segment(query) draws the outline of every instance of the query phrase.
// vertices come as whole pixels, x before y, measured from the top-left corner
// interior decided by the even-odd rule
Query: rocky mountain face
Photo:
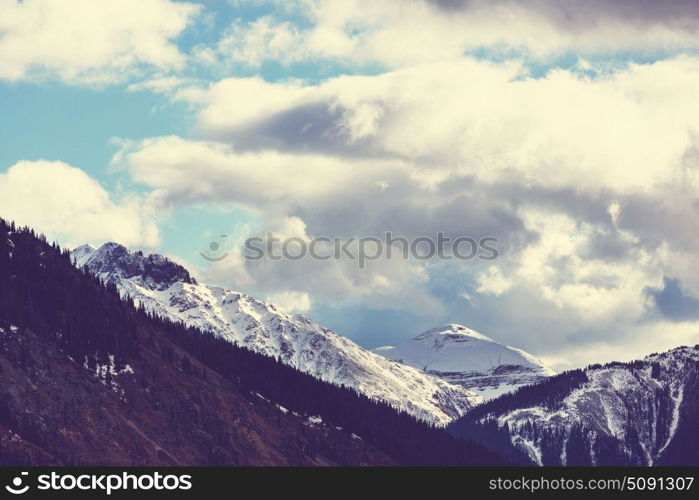
[[[145,256],[142,252],[138,251],[131,253],[123,246],[116,243],[106,243],[98,250],[89,245],[84,245],[74,250],[71,254],[75,262],[81,267],[89,262],[90,272],[96,275],[107,276],[114,282],[139,277],[145,285],[152,289],[163,290],[177,282],[181,282],[189,284],[197,284],[185,268],[160,255],[154,254]]]
[[[108,243],[97,249],[84,245],[71,252],[76,267],[84,268],[107,283],[114,284],[123,296],[128,296],[151,312],[212,333],[233,343],[266,355],[279,358],[282,362],[324,381],[355,389],[368,397],[383,401],[420,419],[443,426],[483,401],[475,392],[409,366],[389,360],[363,348],[346,338],[300,315],[288,315],[272,305],[235,291],[196,282],[184,268],[159,255],[144,256],[141,252],[131,252],[116,243]]]
[[[459,385],[477,393],[486,400],[491,399],[526,385],[538,383],[555,374],[532,355],[522,350],[504,345],[480,333],[460,325],[448,324],[427,331],[411,340],[395,346],[377,348],[374,352],[392,360],[411,366],[442,379],[452,384]]]
[[[497,433],[502,434],[533,462],[539,465],[618,465],[699,464],[699,433],[696,425],[699,403],[699,346],[677,348],[661,354],[654,354],[635,362],[591,366],[586,369],[566,372],[537,385],[525,388],[480,406],[450,426],[451,431],[461,436],[490,435],[491,442]]]

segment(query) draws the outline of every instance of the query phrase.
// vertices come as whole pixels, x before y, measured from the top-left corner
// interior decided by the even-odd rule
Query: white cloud
[[[340,76],[314,85],[292,80],[270,83],[258,78],[226,78],[191,94],[191,102],[199,106],[197,141],[168,136],[125,144],[113,162],[126,167],[136,181],[153,188],[153,199],[163,206],[210,202],[242,206],[281,232],[309,238],[313,235],[377,235],[387,230],[413,237],[444,230],[454,235],[500,236],[501,259],[490,269],[472,268],[453,295],[459,305],[447,305],[453,297],[437,297],[434,288],[456,289],[439,282],[429,264],[376,261],[361,272],[342,263],[236,263],[236,275],[247,281],[244,288],[269,297],[293,291],[314,305],[361,303],[364,310],[397,308],[438,317],[443,314],[488,314],[485,330],[510,343],[543,353],[559,367],[619,355],[627,343],[635,353],[671,345],[674,327],[681,339],[693,339],[690,326],[663,323],[668,332],[644,341],[633,332],[655,332],[644,289],[662,286],[663,276],[681,276],[684,290],[699,293],[695,259],[699,239],[693,227],[699,184],[697,180],[699,60],[688,56],[612,69],[596,67],[589,59],[570,70],[553,70],[541,78],[530,78],[520,61],[495,63],[460,57],[456,47],[453,53],[440,49],[423,57],[406,52],[405,67],[374,76]],[[336,21],[326,21],[328,56],[355,57],[367,40],[344,39],[346,11],[341,7]],[[255,64],[266,57],[235,45],[239,59]],[[439,52],[455,58],[434,63],[412,63],[436,58]],[[275,29],[269,20],[263,40],[269,40]],[[405,32],[394,39],[410,39]],[[304,38],[303,51],[312,45]],[[266,42],[255,46],[267,51]]]
[[[287,290],[283,290],[267,296],[266,300],[286,312],[294,314],[307,312],[311,307],[311,299],[307,293]]]
[[[476,291],[481,294],[501,295],[509,290],[514,284],[512,280],[506,278],[498,267],[494,266],[490,266],[488,269],[480,273],[477,277],[477,282],[478,286]]]
[[[125,143],[112,162],[116,165],[127,168],[135,180],[156,189],[153,196],[163,204],[214,201],[241,206],[250,210],[280,216],[293,204],[313,200],[329,200],[345,191],[347,185],[362,185],[374,192],[380,192],[377,182],[404,168],[400,162],[375,160],[365,165],[358,165],[346,159],[338,159],[316,154],[286,154],[273,151],[239,152],[227,144],[209,141],[192,141],[172,136]]]
[[[27,225],[70,247],[86,243],[99,244],[109,240],[135,246],[153,246],[159,243],[159,232],[147,205],[137,198],[126,198],[118,202],[113,201],[107,191],[96,181],[81,170],[64,162],[36,161],[22,161],[15,164],[5,173],[0,175],[0,213],[3,218],[14,221],[21,225]]]
[[[665,321],[649,324],[625,324],[609,325],[607,335],[599,335],[588,342],[577,345],[569,345],[559,349],[554,353],[536,356],[549,366],[558,371],[582,367],[586,364],[620,361],[624,362],[640,359],[654,352],[663,352],[682,345],[687,345],[691,346],[699,343],[699,322],[674,323]]]
[[[162,0],[121,0],[117,2],[108,0],[27,0],[20,2],[13,0],[0,0],[0,79],[11,81],[56,79],[73,84],[102,85],[124,81],[145,65],[163,69],[177,69],[183,67],[184,58],[173,41],[187,26],[201,9],[200,5]]]
[[[259,66],[265,61],[270,59],[279,60],[286,63],[302,60],[309,56],[304,44],[301,32],[291,22],[284,22],[278,23],[268,16],[257,19],[247,26],[238,21],[232,25],[230,32],[221,39],[216,46],[216,50],[223,61],[230,60],[237,63],[243,63],[253,66]]]
[[[202,135],[213,140],[190,141],[175,137],[154,138],[125,146],[114,161],[128,168],[135,180],[154,188],[154,198],[167,205],[208,201],[237,204],[269,220],[298,215],[305,222],[304,234],[378,235],[389,229],[413,238],[443,230],[455,235],[500,236],[503,264],[477,275],[474,288],[479,300],[496,300],[514,288],[541,298],[540,304],[595,325],[617,321],[638,321],[646,312],[643,289],[661,284],[663,275],[689,265],[681,250],[699,244],[695,232],[680,230],[698,193],[697,171],[687,162],[699,124],[699,105],[693,96],[699,88],[699,60],[681,58],[653,64],[636,65],[594,78],[559,70],[539,79],[525,78],[518,63],[497,64],[467,59],[412,67],[374,76],[342,76],[314,86],[293,82],[269,83],[257,78],[227,78],[206,90],[199,122]],[[284,279],[284,288],[309,292],[312,297],[380,296],[383,283],[395,291],[404,282],[383,271],[387,263],[379,262],[369,279],[346,272],[290,272]],[[283,271],[273,266],[249,271],[252,280],[270,288]],[[429,269],[418,265],[402,272],[423,272],[426,278],[410,282],[412,291],[429,283]],[[619,257],[604,254],[599,242],[618,246]],[[655,210],[667,214],[651,223],[642,210]],[[310,275],[323,277],[313,293]]]
[[[696,169],[688,169],[682,164],[699,128],[699,103],[692,97],[699,89],[699,59],[682,58],[645,65],[634,65],[605,76],[589,78],[570,71],[556,71],[537,79],[523,77],[521,66],[515,63],[495,64],[467,59],[417,66],[375,76],[342,76],[311,87],[292,82],[272,84],[258,79],[227,78],[210,87],[198,118],[202,133],[219,141],[227,140],[239,146],[312,151],[335,154],[402,158],[424,165],[429,176],[472,175],[484,182],[516,182],[524,186],[567,187],[595,192],[609,188],[620,193],[645,193],[660,185],[681,181],[692,188],[698,185]]]
[[[267,256],[260,260],[246,260],[240,250],[244,239],[248,237],[260,237],[264,242],[257,247],[267,249],[271,244],[277,257],[282,255],[281,249],[284,241],[293,238],[304,242],[308,249],[312,236],[307,231],[306,223],[298,217],[291,216],[272,220],[261,230],[236,237],[237,241],[227,258],[210,264],[200,270],[198,274],[204,281],[226,286],[269,298],[273,302],[278,302],[283,309],[301,313],[317,303],[338,306],[348,306],[360,304],[370,310],[399,310],[408,308],[417,314],[427,315],[443,313],[443,307],[435,297],[424,288],[429,278],[423,267],[417,262],[383,258],[367,261],[364,269],[360,269],[358,261],[349,258],[313,259],[308,252],[305,257],[297,260],[284,258],[272,259]],[[316,246],[314,251],[321,256],[333,255],[333,245],[328,243]],[[358,256],[358,245],[356,241],[346,247],[353,255]],[[297,255],[299,246],[295,243],[287,248],[290,255]]]
[[[155,246],[159,239],[154,217],[174,206],[204,203],[233,205],[255,213],[261,225],[256,231],[296,237],[381,235],[386,229],[407,237],[432,236],[441,229],[453,236],[499,236],[502,257],[490,268],[432,266],[423,262],[379,259],[361,270],[351,261],[247,262],[235,247],[225,261],[202,267],[201,278],[268,297],[288,311],[307,311],[317,305],[360,306],[364,310],[397,309],[436,318],[463,312],[488,315],[488,327],[512,344],[543,349],[545,358],[558,367],[630,356],[696,339],[696,324],[661,323],[649,312],[644,289],[662,286],[664,276],[681,277],[683,291],[699,296],[696,259],[699,238],[693,226],[699,189],[699,58],[679,55],[653,64],[601,65],[597,56],[632,51],[646,55],[675,54],[698,48],[699,9],[690,2],[667,2],[658,10],[647,1],[603,2],[428,0],[304,0],[294,3],[273,1],[275,12],[250,22],[235,21],[217,44],[197,46],[186,56],[174,42],[200,13],[201,5],[165,0],[25,0],[0,0],[0,81],[53,81],[91,86],[129,81],[128,91],[152,91],[189,104],[197,116],[196,140],[171,136],[121,142],[113,161],[152,194],[115,200],[99,183],[78,169],[56,161],[19,162],[0,178],[0,215],[34,227],[70,245],[113,239],[132,246]],[[267,60],[285,64],[316,61],[320,79],[327,68],[391,69],[379,75],[335,77],[313,84],[293,79],[271,83],[259,78],[226,78],[210,84],[177,70],[206,68],[218,75],[263,66]],[[580,57],[571,70],[553,70],[539,78],[530,78],[523,60],[554,58],[571,51]],[[501,64],[463,56],[465,52],[483,48]],[[440,283],[437,267],[449,274]]]
[[[588,253],[596,227],[562,214],[529,209],[523,211],[522,216],[527,228],[541,235],[538,241],[530,244],[518,255],[509,260],[516,262],[515,269],[505,277],[496,274],[489,276],[483,291],[493,293],[492,289],[502,282],[506,284],[517,283],[556,307],[589,321],[615,319],[638,320],[645,312],[643,290],[648,286],[657,286],[662,283],[663,269],[662,264],[667,257],[666,248],[660,248],[653,252],[642,249],[634,249],[631,258],[616,261],[599,258],[591,258]]]
[[[199,117],[203,127],[214,132],[221,130],[247,125],[261,118],[290,109],[307,101],[312,101],[317,93],[312,89],[304,88],[301,83],[285,82],[275,84],[269,83],[258,77],[251,78],[227,78],[216,83],[208,90],[204,101],[207,105],[201,112]]]
[[[614,2],[591,0],[583,2],[493,0],[488,2],[464,0],[386,0],[379,2],[364,0],[305,0],[295,4],[295,16],[303,15],[306,21],[302,27],[285,20],[286,12],[277,8],[277,19],[270,16],[257,19],[246,25],[237,22],[219,44],[218,51],[223,58],[258,66],[264,59],[287,63],[310,59],[357,63],[377,62],[396,67],[455,58],[470,50],[484,48],[506,55],[515,50],[534,57],[554,57],[568,51],[589,54],[629,51],[644,53],[693,49],[698,48],[699,9],[691,2],[669,1],[655,7],[645,0]]]
[[[150,91],[157,94],[171,94],[180,88],[191,83],[191,82],[179,77],[173,76],[169,76],[167,77],[162,77],[154,78],[140,82],[131,84],[127,88],[127,92]]]

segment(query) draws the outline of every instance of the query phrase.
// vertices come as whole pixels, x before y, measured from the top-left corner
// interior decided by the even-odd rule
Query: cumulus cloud
[[[160,69],[180,69],[186,60],[172,40],[181,34],[201,9],[201,5],[167,0],[124,0],[117,2],[106,0],[65,0],[58,2],[50,0],[0,0],[0,80],[12,81],[56,79],[70,84],[104,85],[123,81],[144,67],[154,67]]]
[[[267,221],[266,226],[257,231],[248,230],[245,234],[239,234],[237,243],[226,258],[202,267],[198,274],[202,280],[220,284],[263,297],[267,297],[283,309],[293,312],[306,312],[316,303],[332,304],[339,307],[361,306],[369,310],[402,310],[407,308],[419,315],[432,315],[443,313],[443,306],[425,287],[429,277],[422,265],[417,262],[388,258],[384,255],[377,259],[366,262],[364,268],[360,269],[358,261],[348,257],[325,259],[316,259],[306,252],[304,258],[296,259],[280,258],[282,245],[287,245],[288,255],[297,255],[300,241],[308,248],[313,237],[318,235],[309,234],[306,223],[298,217],[292,216]],[[246,259],[241,250],[244,238],[258,237],[263,243],[256,243],[256,247],[264,249],[272,248],[276,258]],[[322,242],[313,250],[318,254],[324,256],[333,254],[333,243]],[[358,255],[358,243],[354,241],[346,247],[351,254]],[[283,243],[290,240],[291,245]]]
[[[373,320],[378,311],[391,311],[396,335],[414,335],[411,321],[460,321],[514,345],[529,349],[559,368],[638,355],[699,339],[696,311],[699,283],[695,257],[699,242],[693,223],[699,196],[699,59],[691,55],[699,44],[699,8],[695,2],[638,0],[571,2],[548,0],[387,0],[308,0],[277,3],[256,20],[236,20],[215,44],[197,46],[185,56],[174,42],[203,9],[200,5],[166,0],[87,1],[0,0],[0,81],[49,81],[96,86],[127,81],[127,92],[150,91],[189,105],[197,121],[191,138],[171,136],[121,141],[112,162],[150,193],[116,199],[86,173],[61,162],[19,162],[0,177],[0,215],[34,227],[70,245],[114,239],[131,246],[153,246],[159,241],[154,215],[189,205],[211,204],[248,210],[260,224],[236,236],[236,246],[222,262],[201,265],[199,277],[268,298],[289,312],[312,312],[323,307],[362,316],[362,330],[391,328]],[[398,236],[497,237],[500,256],[496,262],[441,263],[379,258],[360,270],[354,261],[246,261],[240,249],[245,236],[273,234],[307,241],[316,236],[382,236],[387,230]],[[232,77],[271,62],[276,69],[289,64],[313,73],[313,81]],[[549,62],[572,52],[579,64],[532,77],[526,61]],[[202,67],[227,77],[208,83]],[[633,60],[650,55],[654,63],[627,62]],[[600,62],[610,55],[627,63]]]
[[[128,197],[118,202],[111,199],[109,193],[95,180],[79,169],[62,162],[38,161],[22,161],[15,164],[5,173],[0,175],[0,215],[21,225],[27,225],[70,247],[88,243],[99,244],[109,240],[135,246],[155,246],[159,241],[159,231],[147,205],[137,198]]]
[[[453,239],[467,235],[477,240],[485,236],[498,237],[498,250],[503,251],[520,246],[531,236],[505,201],[488,195],[461,181],[459,186],[447,186],[442,189],[426,186],[412,164],[396,159],[367,159],[359,161],[319,154],[287,153],[272,151],[238,151],[226,143],[187,140],[177,137],[160,137],[137,142],[126,142],[114,159],[114,165],[128,170],[135,181],[153,188],[150,200],[163,209],[207,202],[243,208],[267,224],[251,236],[267,237],[268,232],[279,238],[299,237],[307,244],[312,237],[384,237],[388,230],[396,237],[413,239],[428,236],[436,239],[438,231]],[[368,262],[363,270],[352,260],[246,261],[240,251],[244,239],[237,238],[237,252],[201,273],[203,279],[273,297],[277,291],[293,290],[308,295],[311,302],[364,303],[368,308],[385,309],[409,308],[422,314],[435,313],[444,309],[426,287],[430,278],[422,262],[383,258]],[[349,248],[356,256],[358,247],[355,242]],[[392,255],[401,256],[402,248],[397,247]]]
[[[507,55],[514,51],[535,57],[555,56],[568,51],[586,54],[633,51],[646,54],[694,49],[698,47],[699,9],[695,3],[683,0],[660,2],[641,0],[566,2],[554,0],[392,0],[377,2],[362,0],[304,0],[293,13],[306,21],[299,26],[284,18],[285,12],[277,19],[269,15],[246,24],[237,21],[216,48],[222,58],[259,66],[265,60],[287,63],[308,59],[340,61],[350,64],[376,62],[395,67],[458,57],[469,51],[483,48]]]
[[[242,263],[248,285],[269,296],[289,290],[307,294],[312,304],[361,302],[373,308],[402,307],[405,311],[426,310],[435,317],[466,322],[511,343],[538,351],[545,342],[549,355],[578,344],[581,356],[615,330],[619,341],[635,341],[633,325],[648,320],[646,290],[661,287],[663,276],[693,274],[692,255],[699,243],[691,225],[697,194],[696,144],[699,110],[693,95],[699,87],[699,61],[684,57],[648,64],[632,64],[611,72],[554,71],[535,79],[517,62],[494,63],[466,58],[440,63],[423,64],[371,76],[342,76],[311,85],[296,81],[266,82],[258,78],[225,78],[198,93],[200,141],[165,136],[125,144],[113,161],[127,169],[135,180],[153,188],[153,199],[164,206],[209,202],[239,205],[268,221],[289,218],[302,222],[301,237],[379,235],[388,230],[412,238],[442,231],[451,236],[496,236],[501,256],[492,268],[472,264],[464,274],[461,290],[447,287],[455,298],[467,294],[469,301],[453,301],[433,288],[441,286],[434,267],[423,263],[377,262],[361,273],[337,263]],[[686,279],[687,294],[699,292],[699,280]]]
[[[328,201],[337,196],[348,186],[362,187],[378,193],[381,189],[376,182],[396,176],[404,167],[400,162],[375,160],[362,165],[317,154],[290,154],[274,151],[239,151],[227,144],[213,141],[193,141],[174,136],[145,139],[137,142],[125,142],[113,161],[114,166],[126,168],[135,180],[155,189],[154,197],[164,205],[193,203],[199,201],[214,201],[242,206],[251,210],[270,213],[290,210],[294,204],[322,199]]]
[[[699,241],[684,222],[692,213],[697,190],[696,142],[698,108],[692,96],[699,85],[699,64],[695,59],[681,58],[652,64],[636,65],[593,78],[570,71],[555,71],[542,78],[528,78],[516,63],[496,64],[466,59],[445,63],[424,65],[368,77],[339,77],[314,86],[292,82],[270,83],[257,79],[223,79],[205,93],[199,119],[201,134],[222,145],[201,148],[225,150],[215,164],[247,164],[245,171],[270,171],[268,167],[254,167],[242,159],[257,158],[267,165],[270,158],[298,164],[287,172],[300,172],[303,180],[286,178],[279,169],[267,176],[269,185],[282,184],[290,187],[282,199],[310,224],[347,229],[346,214],[350,206],[366,220],[376,221],[372,229],[397,226],[435,227],[438,218],[444,227],[465,210],[473,215],[460,224],[474,228],[473,220],[482,222],[475,232],[503,234],[497,227],[520,231],[524,228],[515,208],[530,203],[564,211],[569,215],[601,226],[590,235],[597,241],[588,252],[620,257],[634,244],[657,248],[663,241],[690,251]],[[233,169],[198,167],[194,185],[215,171],[233,173]],[[223,198],[217,187],[227,190],[224,178],[207,184],[207,189]],[[154,143],[143,143],[131,159],[154,152]],[[334,165],[323,172],[305,166],[313,164]],[[135,170],[144,177],[145,164],[159,163],[154,158]],[[177,154],[191,164],[203,164],[185,154]],[[309,198],[310,184],[318,185],[317,195]],[[324,199],[333,203],[320,205],[326,188],[332,195]],[[617,207],[613,221],[609,213],[610,205]]]
[[[294,314],[307,312],[311,307],[311,300],[308,294],[291,290],[282,290],[267,296],[266,300],[286,312]]]
[[[304,221],[313,236],[350,237],[374,236],[383,239],[389,230],[394,236],[412,239],[427,237],[437,239],[440,232],[453,241],[461,236],[478,240],[484,237],[496,238],[499,252],[507,252],[519,248],[534,236],[524,226],[508,200],[489,188],[459,177],[438,183],[426,182],[424,172],[412,163],[397,158],[349,158],[317,153],[284,152],[269,150],[240,151],[223,142],[185,140],[178,137],[162,137],[126,143],[114,159],[114,164],[129,171],[135,181],[153,188],[152,200],[165,208],[208,202],[242,208],[268,221],[292,216]],[[448,241],[444,247],[448,251],[452,248]]]
[[[561,189],[575,185],[576,189],[598,192],[608,189],[621,193],[646,193],[649,187],[680,180],[692,188],[697,184],[695,168],[687,168],[699,123],[698,103],[691,97],[699,86],[699,60],[681,58],[644,65],[635,65],[594,79],[571,71],[553,71],[543,78],[528,78],[517,63],[496,64],[468,59],[412,67],[375,76],[343,76],[312,86],[289,82],[273,84],[256,79],[225,79],[212,86],[205,98],[199,120],[202,135],[246,148],[310,151],[345,156],[394,157],[425,165],[424,176],[436,182],[456,173],[473,176],[486,183],[505,182]]]
[[[632,320],[641,316],[644,312],[642,292],[646,285],[658,283],[666,253],[661,248],[654,252],[639,248],[634,249],[630,258],[619,260],[603,259],[589,256],[588,249],[594,242],[595,226],[579,221],[560,213],[552,214],[537,210],[529,210],[522,214],[526,226],[541,235],[539,239],[525,248],[522,252],[511,260],[514,264],[514,269],[508,277],[520,286],[533,288],[547,301],[556,307],[586,319],[624,318]]]
[[[652,323],[626,324],[620,323],[606,326],[611,328],[606,335],[590,336],[587,343],[569,343],[554,350],[540,344],[540,349],[547,352],[538,357],[545,363],[558,371],[569,369],[578,368],[587,364],[637,360],[655,352],[663,352],[682,345],[696,345],[699,334],[699,321],[677,323],[670,321],[660,321]],[[555,342],[557,337],[550,336]]]
[[[302,32],[291,22],[278,22],[268,15],[255,20],[249,24],[245,24],[239,21],[233,24],[228,32],[217,44],[216,51],[223,59],[252,66],[259,66],[267,60],[272,59],[287,63],[300,61],[311,55],[306,49]]]
[[[271,82],[258,78],[227,77],[208,85],[159,78],[143,86],[189,102],[196,112],[196,138],[160,137],[124,142],[112,163],[127,170],[135,181],[152,189],[150,201],[161,209],[208,202],[242,208],[255,214],[264,227],[255,228],[307,240],[315,236],[379,236],[388,231],[411,238],[444,232],[449,236],[497,236],[500,257],[496,262],[447,264],[378,260],[361,272],[353,262],[246,262],[239,252],[208,270],[204,277],[277,300],[289,310],[306,311],[321,306],[360,307],[365,311],[396,309],[445,321],[461,321],[505,341],[540,353],[560,368],[622,354],[621,345],[634,346],[627,352],[672,347],[670,337],[653,328],[661,320],[648,309],[649,304],[673,320],[687,313],[699,291],[694,255],[699,248],[699,240],[692,226],[698,197],[699,59],[680,54],[652,63],[630,63],[613,68],[592,59],[534,77],[520,60],[488,61],[464,56],[465,51],[481,47],[503,54],[543,57],[569,50],[582,54],[630,50],[679,51],[696,46],[696,13],[691,5],[670,2],[660,13],[650,2],[628,0],[603,9],[595,2],[577,4],[542,1],[523,2],[423,1],[364,3],[321,0],[300,4],[309,22],[303,26],[273,15],[235,26],[206,57],[257,67],[268,60],[291,64],[319,57],[341,65],[377,61],[392,69],[379,74],[330,77],[315,84],[293,79]],[[699,339],[683,317],[682,340]],[[681,294],[673,283],[663,282],[664,276],[682,276]],[[563,359],[566,350],[576,361]]]
[[[486,270],[478,274],[477,281],[478,286],[476,292],[480,294],[490,294],[498,296],[509,290],[514,285],[513,281],[505,277],[497,266],[491,266]]]

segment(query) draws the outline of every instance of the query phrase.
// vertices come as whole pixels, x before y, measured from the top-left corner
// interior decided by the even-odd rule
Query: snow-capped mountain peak
[[[369,397],[381,400],[418,418],[443,426],[484,400],[476,393],[405,365],[388,360],[361,347],[344,337],[303,316],[286,314],[273,305],[225,288],[198,283],[185,268],[159,255],[144,256],[141,252],[132,252],[117,243],[108,243],[94,251],[81,247],[73,252],[74,263],[107,282],[114,283],[123,296],[127,295],[153,313],[211,332],[232,342],[270,356],[324,381],[353,388]]]
[[[146,256],[141,251],[131,252],[124,246],[114,242],[107,242],[97,249],[89,245],[84,245],[75,249],[71,254],[74,264],[80,268],[87,266],[90,272],[118,285],[120,280],[137,277],[141,279],[143,286],[153,290],[165,290],[177,281],[194,285],[195,281],[184,267],[161,255],[153,254]]]
[[[78,247],[71,251],[71,257],[76,267],[81,268],[87,261],[90,257],[97,249],[93,246],[89,244],[85,244]]]
[[[395,346],[377,348],[375,352],[389,359],[409,365],[448,381],[479,392],[484,398],[489,399],[527,384],[535,383],[555,373],[529,353],[500,343],[485,335],[461,325],[455,324],[445,324],[427,331],[407,342]]]
[[[431,337],[435,337],[452,335],[456,335],[466,337],[470,337],[476,339],[494,342],[492,339],[476,331],[459,324],[444,324],[429,330],[417,336],[414,340],[418,340]]]

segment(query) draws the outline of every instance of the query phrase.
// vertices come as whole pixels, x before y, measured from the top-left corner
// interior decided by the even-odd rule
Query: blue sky
[[[691,223],[696,216],[699,114],[694,97],[699,89],[699,10],[686,2],[666,2],[660,9],[643,0],[610,3],[599,0],[564,7],[558,2],[490,2],[420,0],[371,2],[330,0],[173,2],[168,0],[0,2],[0,180],[0,215],[29,224],[68,246],[112,240],[179,259],[203,279],[275,301],[291,312],[302,312],[369,347],[399,342],[443,322],[461,323],[539,356],[558,369],[611,359],[627,359],[684,343],[699,343],[697,316],[689,311],[699,296],[695,258],[699,242]],[[412,239],[444,231],[455,236],[498,236],[502,255],[496,262],[377,261],[363,270],[343,262],[245,262],[239,251],[244,237],[269,233],[303,238],[380,236],[388,229]],[[223,233],[231,256],[216,265],[202,260],[198,253]]]

